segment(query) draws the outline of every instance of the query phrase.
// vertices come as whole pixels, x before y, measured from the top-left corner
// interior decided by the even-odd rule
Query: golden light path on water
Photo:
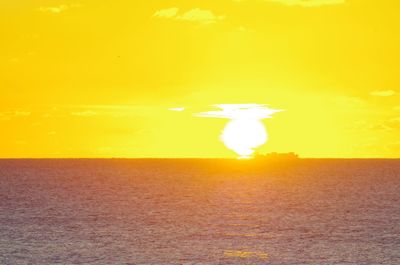
[[[261,120],[267,118],[271,118],[274,113],[282,111],[281,110],[271,109],[267,105],[259,104],[219,104],[213,106],[218,108],[220,110],[203,112],[196,115],[200,117],[225,118],[230,120],[225,127],[221,135],[221,139],[227,148],[231,149],[243,159],[251,158],[257,148],[266,143],[268,139],[268,134],[264,125]]]

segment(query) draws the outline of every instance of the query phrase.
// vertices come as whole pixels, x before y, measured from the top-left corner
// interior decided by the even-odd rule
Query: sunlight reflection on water
[[[268,258],[268,254],[267,253],[259,252],[244,251],[232,250],[227,250],[225,251],[224,252],[224,256],[229,257],[249,258],[253,258],[266,259]]]

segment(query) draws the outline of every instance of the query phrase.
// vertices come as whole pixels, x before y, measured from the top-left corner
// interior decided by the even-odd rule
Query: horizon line
[[[250,161],[259,160],[256,158],[244,159],[240,159],[232,157],[0,157],[0,160],[80,160],[78,159],[85,160],[110,160],[114,159],[137,160],[194,160],[231,160]],[[400,160],[400,157],[299,157],[295,159],[296,160],[316,159],[347,160],[355,159],[360,160]],[[274,160],[274,158],[265,158],[265,160]]]

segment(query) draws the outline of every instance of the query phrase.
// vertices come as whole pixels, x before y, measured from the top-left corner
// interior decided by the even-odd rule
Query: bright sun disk
[[[238,154],[242,158],[248,158],[252,156],[256,148],[264,144],[268,139],[267,133],[265,128],[261,121],[254,119],[245,119],[236,119],[232,120],[227,124],[222,133],[221,138],[226,147],[232,150]]]
[[[269,109],[266,105],[254,104],[221,104],[215,106],[221,109],[217,111],[210,111],[198,114],[197,116],[203,117],[224,118],[228,118],[230,120],[222,132],[221,139],[226,147],[238,154],[240,159],[251,158],[257,148],[266,143],[268,139],[268,135],[265,127],[261,120],[265,118],[270,118],[272,114],[280,111],[281,110]]]

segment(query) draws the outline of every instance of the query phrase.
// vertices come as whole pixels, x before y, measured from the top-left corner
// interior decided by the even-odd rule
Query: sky
[[[75,157],[235,157],[235,153],[224,146],[219,137],[228,120],[199,117],[198,113],[212,111],[216,104],[264,104],[274,109],[284,110],[263,121],[267,129],[270,140],[259,149],[259,153],[278,152],[295,152],[304,157],[378,157],[387,158],[400,157],[400,16],[400,0],[390,0],[149,0],[143,1],[121,0],[108,1],[88,0],[2,0],[0,6],[0,158]]]

